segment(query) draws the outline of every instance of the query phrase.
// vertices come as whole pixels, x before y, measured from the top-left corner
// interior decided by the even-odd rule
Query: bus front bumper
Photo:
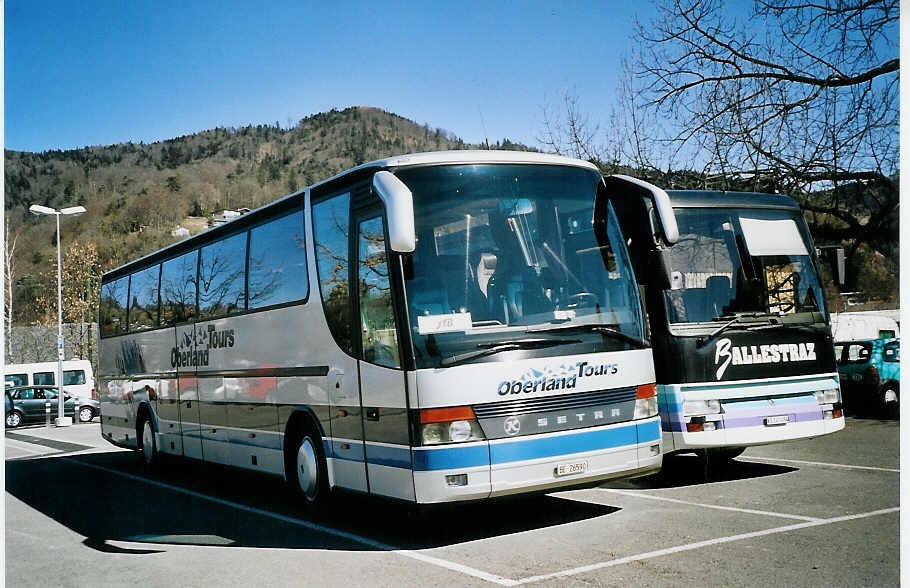
[[[686,388],[678,386],[658,386],[662,425],[662,439],[665,452],[677,452],[703,448],[744,447],[826,435],[843,429],[845,424],[841,404],[818,404],[816,392],[838,387],[837,380],[828,375],[792,381],[758,382],[737,386],[716,385],[711,387]],[[683,407],[689,402],[714,401],[719,409],[715,414],[686,415]]]
[[[593,484],[606,479],[634,477],[655,472],[661,468],[660,422],[657,417],[631,422],[544,435],[534,435],[465,445],[415,449],[414,483],[417,502],[426,504],[480,499]]]

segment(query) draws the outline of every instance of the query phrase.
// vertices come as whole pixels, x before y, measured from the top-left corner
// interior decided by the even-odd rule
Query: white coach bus
[[[284,476],[309,508],[319,505],[337,488],[423,503],[458,501],[583,485],[656,471],[662,463],[653,360],[641,303],[626,247],[596,167],[583,161],[535,153],[459,151],[400,156],[365,164],[104,274],[101,293],[102,336],[100,369],[103,437],[116,445],[138,449],[149,466],[163,453]]]

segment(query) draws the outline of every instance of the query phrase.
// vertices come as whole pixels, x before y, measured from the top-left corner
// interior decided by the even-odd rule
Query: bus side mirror
[[[669,196],[665,190],[648,182],[626,175],[615,174],[608,177],[624,183],[633,185],[645,190],[649,195],[661,225],[662,238],[668,245],[672,245],[678,241],[679,237],[679,233],[678,226]]]
[[[392,251],[399,253],[412,253],[416,247],[416,240],[412,192],[401,180],[388,171],[380,171],[373,175],[372,186],[375,193],[379,196],[385,207],[387,219],[387,227],[389,235],[389,246]]]
[[[817,257],[830,263],[834,279],[837,285],[841,286],[845,286],[845,251],[843,246],[818,246],[816,250]]]

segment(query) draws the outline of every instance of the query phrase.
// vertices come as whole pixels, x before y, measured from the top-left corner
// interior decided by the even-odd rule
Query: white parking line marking
[[[900,473],[900,469],[887,468],[881,467],[852,465],[821,462],[799,460],[785,459],[757,456],[743,456],[738,458],[739,460],[755,462],[769,461],[773,462],[788,463],[807,465],[836,468],[876,471]]]
[[[684,505],[743,513],[807,521],[820,521],[825,519],[814,517],[767,511],[709,504],[688,501],[666,497],[649,494],[639,491],[633,491],[605,488],[597,488],[597,490],[635,497],[680,504]]]
[[[307,521],[211,496],[195,491],[89,463],[70,458],[64,458],[65,461],[159,487],[218,504],[285,522],[358,543],[383,551],[389,552],[475,577],[493,583],[505,586],[517,585],[516,581],[467,566],[410,550],[405,550],[358,535]]]
[[[707,540],[668,548],[578,567],[553,573],[529,577],[518,580],[518,584],[524,584],[552,579],[572,576],[601,569],[697,549],[705,547],[788,532],[790,531],[821,526],[899,512],[900,507],[893,507],[864,513],[806,522],[763,530]]]

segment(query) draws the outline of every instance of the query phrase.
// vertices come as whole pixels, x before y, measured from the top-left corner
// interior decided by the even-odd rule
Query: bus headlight
[[[650,398],[636,399],[634,411],[633,419],[639,419],[652,417],[658,414],[658,403],[656,397],[648,397]]]
[[[442,443],[444,438],[443,431],[443,425],[439,423],[434,423],[430,424],[422,425],[422,431],[423,443],[424,445]]]
[[[471,421],[463,420],[453,421],[449,426],[449,440],[453,442],[461,442],[469,440],[471,438],[472,430],[472,425]]]
[[[470,405],[459,407],[424,409],[419,412],[420,421],[421,439],[423,445],[432,445],[473,441],[486,439]]]
[[[684,416],[695,416],[713,414],[717,414],[721,412],[720,401],[715,399],[709,400],[701,400],[685,401],[683,404],[683,412]]]
[[[633,419],[640,419],[652,417],[658,415],[658,403],[656,393],[656,386],[654,383],[638,386],[636,390],[636,397],[633,416]]]

